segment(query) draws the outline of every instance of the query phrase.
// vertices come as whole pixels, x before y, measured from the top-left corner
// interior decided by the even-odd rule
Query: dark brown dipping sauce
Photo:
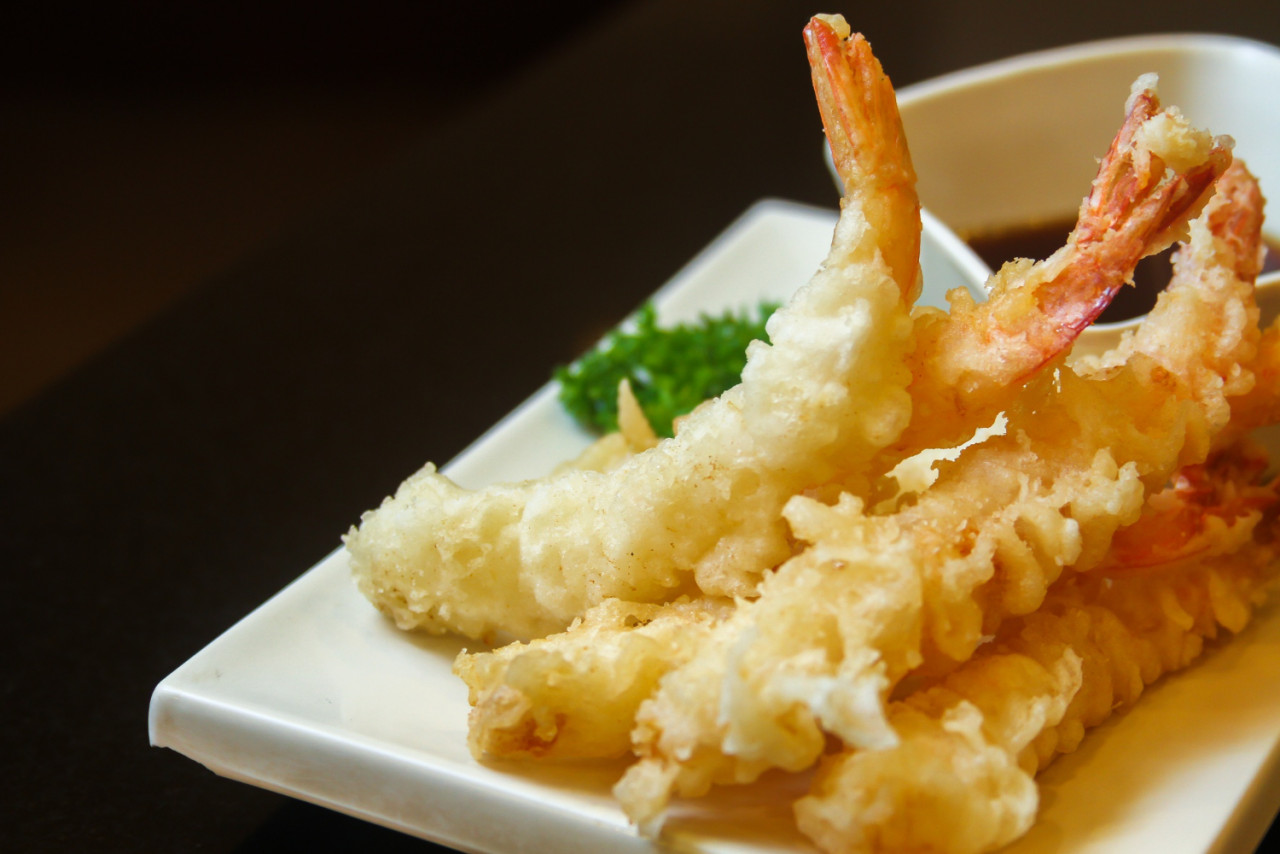
[[[1001,230],[967,237],[966,242],[993,270],[997,270],[1007,261],[1017,258],[1045,259],[1064,244],[1074,225],[1073,220],[1062,220],[1045,224]],[[1170,280],[1173,248],[1142,260],[1135,270],[1134,287],[1123,286],[1096,322],[1107,323],[1123,321],[1147,313],[1154,305],[1158,294]],[[1280,245],[1268,240],[1263,273],[1280,269]]]

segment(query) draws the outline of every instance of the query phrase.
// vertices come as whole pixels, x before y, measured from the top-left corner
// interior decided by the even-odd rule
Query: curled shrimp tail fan
[[[852,32],[841,16],[815,16],[803,30],[815,94],[836,170],[845,186],[843,205],[857,198],[874,230],[887,233],[891,225],[909,218],[915,220],[912,230],[898,229],[895,240],[880,249],[907,301],[914,301],[919,292],[919,206],[915,191],[916,176],[911,160],[893,86],[864,36]]]
[[[1139,78],[1128,101],[1125,120],[1104,157],[1082,209],[1072,241],[1077,250],[1095,259],[1092,274],[1080,277],[1085,286],[1070,294],[1046,288],[1039,297],[1041,308],[1070,340],[1094,322],[1111,302],[1118,290],[1132,278],[1133,266],[1139,259],[1153,255],[1186,238],[1190,221],[1200,214],[1214,193],[1217,180],[1231,164],[1233,141],[1228,137],[1213,138],[1186,125],[1175,110],[1163,110],[1152,75]]]
[[[865,37],[858,32],[842,37],[840,29],[822,17],[815,17],[803,31],[810,58],[814,88],[827,137],[838,169],[848,190],[855,175],[879,172],[886,169],[901,173],[896,181],[914,184],[915,176],[910,158],[891,158],[886,156],[889,150],[905,150],[905,142],[884,149],[858,144],[857,140],[869,138],[864,129],[872,127],[895,129],[897,140],[905,140],[895,94],[891,83]]]
[[[1181,170],[1169,161],[1187,156],[1182,146],[1195,146],[1197,141],[1177,133],[1157,142],[1158,132],[1152,132],[1148,124],[1161,116],[1162,108],[1153,76],[1140,77],[1128,101],[1125,121],[1101,163],[1076,234],[1077,241],[1086,243],[1104,239],[1114,231],[1142,244],[1146,254],[1155,254],[1186,236],[1186,224],[1198,214],[1213,194],[1215,183],[1231,163],[1233,142],[1229,137],[1212,138],[1208,153],[1195,165]]]

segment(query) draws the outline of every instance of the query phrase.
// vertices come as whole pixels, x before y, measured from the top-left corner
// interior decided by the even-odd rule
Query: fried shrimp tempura
[[[1064,567],[1081,573],[1097,566],[1117,529],[1134,522],[1148,494],[1161,489],[1177,469],[1205,461],[1216,436],[1227,427],[1232,401],[1252,390],[1259,334],[1253,288],[1256,266],[1241,259],[1254,257],[1261,242],[1261,200],[1254,177],[1237,161],[1218,178],[1216,194],[1190,228],[1189,240],[1177,251],[1173,280],[1135,333],[1095,364],[1064,367],[1025,386],[1006,411],[1005,433],[973,447],[954,462],[942,463],[939,482],[897,513],[924,545],[925,565],[938,580],[926,595],[927,643],[939,654],[958,662],[967,659],[983,635],[995,631],[1003,617],[1031,612]]]
[[[1058,755],[1076,750],[1086,731],[1138,700],[1146,687],[1165,674],[1187,667],[1222,630],[1241,632],[1276,574],[1275,515],[1263,523],[1263,513],[1276,505],[1276,486],[1239,486],[1240,449],[1233,449],[1211,467],[1186,474],[1200,485],[1192,497],[1178,487],[1154,497],[1143,517],[1131,530],[1134,542],[1150,543],[1168,528],[1168,516],[1194,515],[1194,530],[1214,533],[1189,539],[1155,559],[1124,548],[1111,555],[1104,571],[1062,578],[1039,610],[1005,624],[996,640],[934,686],[923,688],[891,704],[889,715],[900,743],[883,751],[846,751],[824,760],[809,794],[794,805],[800,830],[826,851],[920,850],[976,853],[1001,847],[1024,833],[1033,823],[1039,799],[1032,776]],[[1261,467],[1246,461],[1245,469],[1257,474]]]
[[[503,633],[526,639],[562,629],[592,605],[608,598],[658,602],[690,591],[723,596],[751,596],[762,574],[790,555],[791,543],[779,510],[793,494],[854,470],[897,437],[910,415],[905,358],[911,331],[908,300],[918,291],[919,207],[892,88],[865,46],[859,100],[843,104],[850,140],[845,197],[829,256],[817,274],[767,323],[771,345],[754,341],[739,385],[685,417],[678,434],[604,472],[573,470],[539,480],[465,491],[427,465],[345,538],[361,591],[401,626],[484,638]]]
[[[987,283],[988,301],[977,304],[964,288],[948,293],[950,311],[921,310],[916,320],[916,347],[911,355],[913,419],[889,456],[889,466],[921,449],[955,445],[992,420],[1022,383],[1066,354],[1075,338],[1106,308],[1142,258],[1160,252],[1185,236],[1189,221],[1198,215],[1214,190],[1214,183],[1231,162],[1231,141],[1191,127],[1176,108],[1161,108],[1154,75],[1144,75],[1135,82],[1125,108],[1125,120],[1103,159],[1066,244],[1044,261],[1016,260],[1005,264]]]
[[[969,459],[947,464],[956,469],[938,490],[926,493],[908,510],[945,538],[944,519],[981,518],[981,511],[958,498],[972,492],[964,484],[982,483],[988,501],[997,499],[987,469],[981,476],[964,471],[1000,458],[1001,447],[1022,446],[1024,461],[1014,464],[1043,495],[1039,521],[1022,517],[1002,541],[994,572],[961,573],[957,564],[945,568],[947,590],[926,598],[938,612],[930,639],[941,653],[963,662],[983,634],[993,632],[1004,617],[1032,611],[1064,566],[1081,573],[1096,567],[1117,528],[1133,523],[1146,496],[1161,489],[1180,468],[1203,462],[1229,422],[1232,403],[1252,390],[1260,335],[1253,287],[1261,235],[1261,199],[1256,182],[1241,162],[1234,162],[1218,180],[1216,194],[1190,228],[1189,239],[1176,252],[1173,278],[1153,309],[1131,337],[1094,363],[1061,369],[1054,378],[1030,385],[1007,412],[1006,435],[974,448]],[[1067,542],[1057,540],[1059,530],[1070,535]],[[1017,474],[1004,462],[1006,477]],[[1006,461],[1018,459],[1012,448]]]
[[[1175,111],[1161,111],[1150,79],[1144,79],[1129,100],[1125,122],[1100,168],[1071,241],[1047,262],[1007,267],[997,278],[990,301],[976,306],[966,302],[953,316],[922,311],[915,324],[924,348],[943,367],[912,378],[911,394],[936,398],[922,410],[935,418],[941,410],[938,376],[962,370],[968,378],[964,389],[951,395],[951,422],[971,425],[975,413],[1016,395],[1021,384],[1063,354],[1081,327],[1079,317],[1100,310],[1142,255],[1163,247],[1170,234],[1186,230],[1186,218],[1204,203],[1204,185],[1220,172],[1229,155],[1205,133],[1191,130]],[[845,40],[849,30],[841,19],[818,17],[804,31],[816,91],[836,164],[849,184],[856,184],[859,173],[852,153],[860,147],[855,136],[866,128],[844,119],[862,99],[858,89],[876,76],[859,67],[868,61],[860,39]],[[939,343],[980,339],[999,342],[1004,359],[982,363],[962,350],[944,348]],[[1036,314],[1028,329],[1015,329],[1009,319],[1027,307],[1029,295],[1035,295]],[[569,633],[548,640],[564,646],[580,662],[590,654]],[[556,713],[570,719],[577,713],[568,695],[561,695]],[[473,719],[473,729],[485,727],[488,718]],[[1105,277],[1099,267],[1103,261],[1113,266]],[[1146,132],[1148,122],[1161,128],[1161,133]],[[802,763],[793,757],[778,764]],[[494,750],[498,742],[482,737]],[[1166,160],[1179,168],[1164,169]],[[1045,331],[1052,321],[1058,331]],[[502,726],[517,726],[508,718]],[[918,351],[911,364],[920,364]]]
[[[1253,390],[1231,400],[1231,417],[1227,427],[1217,436],[1216,445],[1224,446],[1237,441],[1259,427],[1280,423],[1280,395],[1276,395],[1276,389],[1280,389],[1280,323],[1273,322],[1261,335],[1255,357],[1247,366],[1255,379]]]
[[[1056,756],[1075,749],[1087,730],[1137,700],[1146,685],[1191,663],[1222,627],[1234,633],[1243,628],[1274,563],[1275,554],[1256,555],[1249,552],[1208,561],[1195,571],[1168,577],[1136,576],[1103,586],[1103,576],[1074,576],[1036,612],[1011,624],[1005,638],[970,661],[937,686],[891,704],[889,718],[901,738],[897,746],[883,751],[847,751],[823,761],[810,794],[794,805],[799,828],[825,851],[916,851],[978,852],[994,850],[1021,836],[1033,823],[1039,801],[1033,775]]]
[[[1036,783],[1017,759],[1043,730],[1060,722],[1081,683],[1081,660],[1069,645],[1061,642],[1033,650],[1048,663],[1014,650],[977,657],[939,687],[890,705],[888,717],[900,741],[886,750],[848,751],[823,759],[809,795],[794,804],[797,826],[820,848],[828,852],[929,851],[975,854],[1001,847],[1026,832],[1033,822],[1038,802]],[[967,698],[973,692],[989,702],[985,708]]]
[[[674,439],[657,442],[625,387],[619,389],[621,430],[545,479],[466,492],[427,466],[346,538],[362,590],[402,627],[537,639],[458,657],[454,668],[471,689],[470,747],[477,758],[576,759],[636,755],[613,792],[643,834],[657,835],[672,797],[698,797],[715,785],[751,783],[771,768],[796,772],[819,764],[812,792],[795,804],[797,826],[825,851],[985,852],[1009,843],[1027,830],[1037,811],[1036,772],[1163,674],[1187,666],[1221,630],[1240,631],[1276,574],[1280,486],[1261,477],[1269,462],[1245,434],[1280,419],[1280,322],[1261,334],[1253,288],[1261,259],[1262,198],[1255,180],[1230,153],[1230,141],[1192,128],[1175,108],[1161,108],[1152,75],[1139,78],[1067,245],[1044,262],[1014,261],[997,273],[985,304],[954,293],[950,312],[908,308],[917,291],[918,205],[892,89],[867,44],[838,16],[816,16],[804,30],[815,92],[845,194],[829,257],[812,282],[769,322],[774,345],[752,344],[742,384],[684,418]],[[1141,325],[1107,354],[1071,359],[1071,344],[1146,256],[1179,240],[1172,281]]]
[[[474,755],[558,759],[608,758],[629,752],[631,727],[639,704],[652,693],[661,674],[693,653],[711,627],[729,613],[732,603],[702,599],[658,605],[607,600],[592,608],[566,632],[549,639],[510,644],[494,651],[459,655],[454,670],[470,687],[469,742]]]
[[[797,496],[783,512],[806,547],[762,587],[762,595],[712,631],[705,651],[665,676],[656,695],[640,707],[635,736],[638,761],[614,790],[628,812],[641,826],[656,827],[670,795],[701,795],[711,783],[748,783],[769,767],[795,769],[819,758],[821,739],[813,736],[800,754],[781,735],[813,729],[836,735],[850,748],[884,749],[884,733],[893,733],[882,702],[906,670],[893,663],[910,660],[926,672],[942,672],[966,660],[1005,619],[1034,612],[1063,571],[1085,572],[1098,567],[1117,528],[1136,521],[1148,495],[1160,489],[1179,467],[1204,461],[1215,434],[1226,425],[1230,397],[1249,391],[1258,335],[1249,266],[1235,263],[1241,250],[1252,253],[1260,240],[1260,217],[1229,213],[1239,206],[1257,206],[1255,183],[1243,166],[1234,166],[1220,178],[1222,187],[1192,228],[1169,288],[1133,339],[1121,344],[1124,361],[1083,377],[1066,366],[1025,386],[1008,410],[1006,430],[943,464],[937,483],[893,514],[868,520],[847,519],[841,537],[857,525],[892,525],[891,546],[880,546],[880,560],[899,554],[896,589],[907,589],[900,579],[915,577],[916,601],[882,609],[888,627],[833,623],[833,638],[820,620],[799,621],[783,634],[770,631],[780,611],[813,608],[803,577],[817,571],[853,582],[863,568],[856,562],[837,567],[824,553],[825,539],[806,536],[802,515],[813,500]],[[848,660],[875,661],[881,681],[880,703],[866,702],[865,682],[846,676]],[[912,637],[898,612],[914,617],[915,646],[892,646]],[[1172,338],[1184,346],[1149,348],[1147,344]]]

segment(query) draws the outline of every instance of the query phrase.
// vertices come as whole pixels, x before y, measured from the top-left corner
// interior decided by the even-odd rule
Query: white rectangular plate
[[[459,640],[415,637],[396,631],[356,592],[344,551],[336,551],[221,636],[156,686],[150,709],[151,743],[176,750],[221,774],[468,851],[576,852],[623,851],[772,852],[809,850],[792,826],[789,803],[805,791],[805,777],[779,775],[675,808],[660,845],[636,837],[609,793],[623,764],[479,764],[466,749],[466,688],[450,671]],[[1043,805],[1038,825],[1012,852],[1140,851],[1192,852],[1244,850],[1255,845],[1280,800],[1280,617],[1272,607],[1236,642],[1212,651],[1190,671],[1155,685],[1137,707],[1093,732],[1078,753],[1062,758],[1041,777]],[[660,316],[668,322],[787,295],[810,277],[829,244],[835,214],[772,200],[755,205],[654,297]],[[543,474],[590,441],[561,411],[549,385],[538,392],[446,468],[453,479],[470,486]],[[957,280],[945,261],[927,253],[924,262],[929,301]]]

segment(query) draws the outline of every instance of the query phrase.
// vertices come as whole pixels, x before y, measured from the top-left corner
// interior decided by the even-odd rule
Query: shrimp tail
[[[1154,75],[1143,75],[1135,82],[1133,91],[1126,104],[1126,118],[1101,163],[1077,230],[1079,242],[1100,240],[1106,230],[1125,231],[1137,237],[1152,251],[1160,251],[1185,236],[1185,223],[1197,215],[1210,196],[1216,179],[1231,162],[1232,139],[1224,136],[1216,137],[1204,162],[1181,173],[1167,175],[1166,158],[1150,150],[1151,138],[1144,133],[1145,124],[1162,113]],[[1167,157],[1175,154],[1168,143],[1163,146]]]
[[[1086,256],[1093,256],[1096,275],[1080,277],[1081,289],[1070,295],[1049,287],[1041,292],[1041,309],[1055,319],[1059,334],[1071,340],[1096,320],[1122,286],[1132,280],[1132,266],[1136,259],[1155,254],[1186,237],[1188,222],[1199,214],[1215,191],[1215,183],[1231,163],[1233,140],[1224,136],[1212,139],[1208,153],[1202,153],[1207,141],[1175,128],[1163,116],[1153,74],[1139,77],[1126,106],[1126,117],[1099,168],[1071,240]],[[1201,161],[1193,165],[1182,165],[1190,157]],[[1128,271],[1126,276],[1116,276],[1117,271]]]
[[[1009,395],[1069,352],[1076,339],[1103,311],[1123,284],[1131,282],[1136,263],[1188,234],[1189,225],[1213,195],[1216,181],[1231,164],[1233,140],[1191,127],[1175,108],[1161,108],[1153,74],[1139,78],[1126,105],[1126,117],[1103,159],[1066,244],[1043,262],[1024,260],[1008,263],[989,280],[989,300],[978,305],[960,289],[950,294],[950,316],[921,318],[913,357],[915,417],[898,445],[913,451],[964,441],[974,428],[988,423],[1006,404]]]
[[[916,177],[909,152],[893,86],[863,34],[852,32],[842,16],[815,16],[803,30],[817,103],[836,168],[846,190],[841,206],[853,200],[863,206],[871,227],[881,233],[893,233],[902,238],[880,249],[908,304],[915,301],[923,284],[919,273],[920,222],[919,203],[914,191]],[[912,221],[914,229],[890,228],[891,224]]]

